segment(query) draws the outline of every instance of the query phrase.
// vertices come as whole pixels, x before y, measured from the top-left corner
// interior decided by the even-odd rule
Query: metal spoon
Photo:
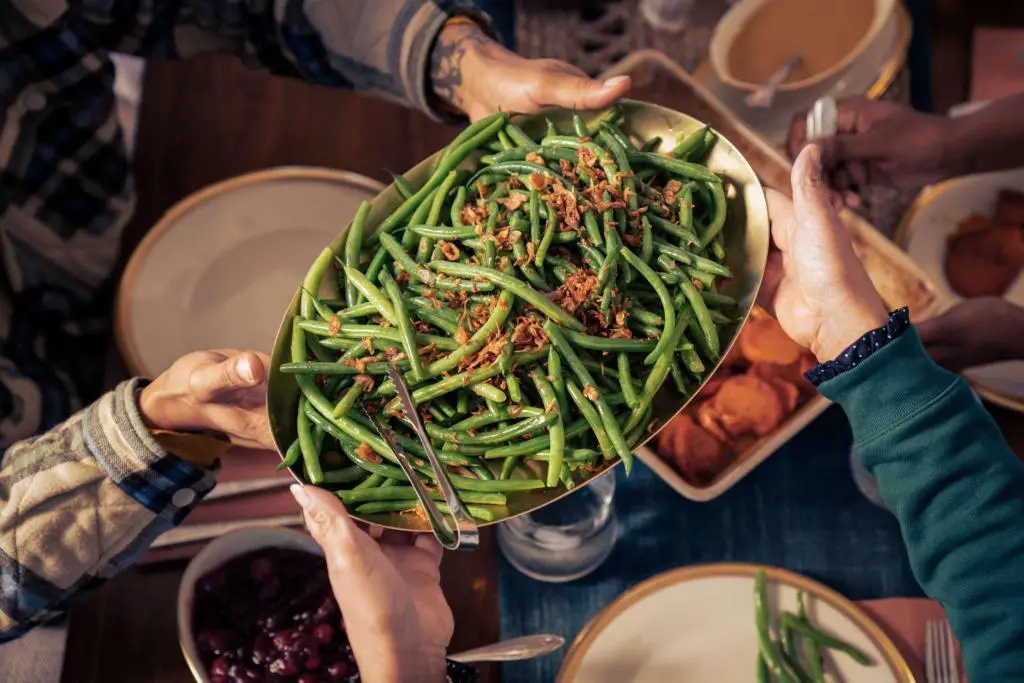
[[[816,100],[808,111],[806,119],[806,139],[810,142],[835,136],[838,131],[838,110],[836,100],[830,96],[825,96]]]
[[[528,660],[546,655],[559,649],[564,645],[565,639],[560,636],[552,634],[537,634],[510,639],[448,656],[451,660],[466,664],[478,662],[495,662]]]
[[[757,108],[768,108],[772,106],[778,87],[789,77],[792,72],[802,61],[802,55],[795,55],[788,58],[779,69],[769,78],[765,84],[759,87],[745,98],[745,104],[750,107]]]

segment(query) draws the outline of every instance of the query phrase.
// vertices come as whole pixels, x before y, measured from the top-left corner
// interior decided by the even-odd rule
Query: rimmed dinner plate
[[[357,174],[325,168],[287,167],[256,172],[224,181],[193,194],[172,207],[142,241],[127,264],[118,295],[116,333],[121,352],[131,373],[154,377],[186,352],[216,348],[243,348],[270,353],[282,315],[311,261],[351,218],[361,201],[371,199],[384,187],[381,183]]]
[[[971,213],[978,212],[991,215],[994,211],[998,192],[1002,189],[1013,189],[1024,192],[1024,168],[962,177],[931,186],[922,191],[902,221],[895,240],[925,271],[936,285],[939,295],[949,307],[964,300],[951,289],[945,274],[945,261],[947,237],[957,230],[957,224]],[[991,364],[968,370],[964,373],[981,396],[992,403],[1024,413],[1024,360]],[[1024,306],[1024,273],[1006,291],[1004,298],[1020,306]]]
[[[581,633],[565,658],[557,679],[559,683],[658,683],[755,682],[757,641],[754,619],[754,580],[758,566],[749,564],[706,564],[681,568],[656,576],[630,589],[598,614]],[[798,592],[806,592],[809,617],[816,627],[858,647],[872,659],[874,666],[865,667],[840,654],[826,654],[826,670],[845,683],[916,683],[911,670],[891,640],[864,612],[838,593],[810,579],[783,569],[764,567],[769,580],[768,596],[773,615],[780,609],[796,612]]]

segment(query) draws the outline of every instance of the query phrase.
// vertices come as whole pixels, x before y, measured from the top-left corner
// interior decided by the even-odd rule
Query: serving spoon
[[[777,71],[773,73],[766,82],[745,98],[745,104],[750,107],[757,108],[768,108],[772,106],[778,87],[789,77],[792,72],[802,61],[802,55],[793,55],[782,64]]]
[[[552,634],[535,634],[527,636],[513,638],[448,656],[451,660],[465,664],[480,662],[496,662],[529,660],[549,654],[561,648],[566,640],[560,636]]]

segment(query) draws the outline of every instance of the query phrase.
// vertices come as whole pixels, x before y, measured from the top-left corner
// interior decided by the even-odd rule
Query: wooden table
[[[316,165],[348,169],[389,182],[385,169],[403,171],[451,139],[456,132],[402,107],[254,73],[228,59],[216,58],[176,64],[152,64],[148,70],[140,120],[136,170],[139,200],[136,216],[125,235],[126,254],[172,203],[211,183],[260,168],[291,164]],[[71,613],[63,683],[186,683],[192,680],[177,646],[175,600],[183,564],[127,570]],[[486,530],[476,553],[448,554],[443,565],[443,586],[456,618],[453,651],[493,642],[499,637],[495,537]],[[995,408],[993,413],[1016,452],[1024,456],[1024,417]],[[499,681],[498,667],[483,667],[483,681]]]

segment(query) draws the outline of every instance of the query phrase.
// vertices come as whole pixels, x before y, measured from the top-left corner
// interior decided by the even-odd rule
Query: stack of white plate
[[[742,0],[727,13],[716,27],[710,46],[711,75],[704,84],[727,106],[749,125],[775,144],[781,146],[785,143],[790,123],[794,116],[810,107],[815,100],[826,95],[837,97],[859,95],[878,98],[889,89],[904,65],[912,29],[911,19],[901,3],[894,0],[875,0],[876,18],[865,37],[849,56],[830,70],[811,78],[781,86],[771,109],[758,109],[747,106],[743,100],[755,87],[751,84],[745,84],[730,76],[727,67],[729,50],[746,22],[752,19],[762,5],[771,0]]]

